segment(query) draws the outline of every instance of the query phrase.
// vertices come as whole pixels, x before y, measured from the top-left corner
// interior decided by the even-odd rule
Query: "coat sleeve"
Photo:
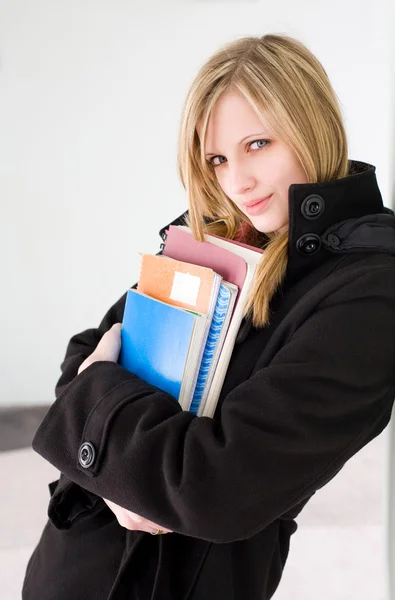
[[[248,538],[307,498],[339,471],[346,461],[384,428],[390,417],[395,390],[395,273],[394,268],[364,269],[322,300],[265,367],[257,369],[249,379],[235,388],[224,398],[220,421],[183,411],[175,399],[112,362],[95,362],[66,385],[48,412],[33,441],[35,450],[80,486],[181,534],[221,543]],[[82,467],[78,459],[80,449],[87,443],[90,465]]]
[[[64,359],[61,365],[61,375],[55,387],[55,394],[56,400],[77,375],[78,369],[83,362],[95,349],[102,336],[113,324],[122,320],[126,297],[126,292],[110,309],[103,318],[98,328],[91,328],[75,335],[69,341]],[[48,485],[51,497],[48,507],[48,517],[56,528],[63,529],[69,529],[75,520],[85,512],[101,501],[100,496],[89,491],[68,478],[64,473],[60,473],[59,479]],[[136,288],[137,284],[132,287]]]

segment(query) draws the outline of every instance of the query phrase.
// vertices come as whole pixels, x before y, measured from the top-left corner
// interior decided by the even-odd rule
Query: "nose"
[[[239,164],[237,165],[233,164],[228,170],[229,176],[229,185],[231,193],[237,195],[242,194],[249,190],[253,189],[255,185],[255,178],[248,171],[246,167]]]

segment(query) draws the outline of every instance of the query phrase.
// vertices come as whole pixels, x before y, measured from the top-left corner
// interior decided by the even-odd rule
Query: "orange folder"
[[[163,256],[143,254],[139,282],[137,287],[138,291],[169,304],[190,310],[194,310],[207,315],[213,307],[213,294],[217,295],[222,278],[211,269]]]

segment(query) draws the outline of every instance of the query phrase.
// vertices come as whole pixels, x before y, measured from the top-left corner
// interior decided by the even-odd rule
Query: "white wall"
[[[0,177],[1,221],[0,248],[2,281],[1,290],[1,405],[50,403],[68,339],[77,331],[96,326],[106,311],[138,277],[138,251],[155,253],[159,247],[158,229],[186,210],[185,196],[176,171],[176,145],[179,117],[185,94],[198,68],[222,43],[240,36],[273,32],[289,33],[304,42],[323,62],[343,106],[350,143],[350,157],[374,163],[386,205],[390,205],[389,156],[389,35],[388,2],[360,0],[321,2],[306,0],[279,2],[255,2],[174,0],[145,2],[113,0],[12,0],[0,0]]]

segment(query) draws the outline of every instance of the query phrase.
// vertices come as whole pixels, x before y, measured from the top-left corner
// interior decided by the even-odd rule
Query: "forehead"
[[[218,146],[223,146],[230,144],[238,143],[247,136],[258,134],[269,131],[266,120],[255,112],[251,104],[238,92],[233,91],[222,94],[218,99],[213,108],[209,118],[206,134],[205,146],[206,152],[215,152]]]

